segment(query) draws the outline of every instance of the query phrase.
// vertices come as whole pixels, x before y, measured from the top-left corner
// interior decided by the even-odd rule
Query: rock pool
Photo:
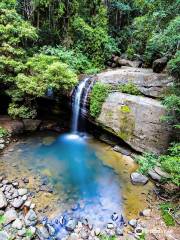
[[[135,186],[131,184],[129,175],[132,171],[136,170],[137,166],[131,158],[120,154],[121,153],[114,152],[110,146],[95,139],[91,136],[85,135],[68,134],[60,135],[50,132],[44,132],[23,137],[17,142],[10,145],[1,156],[1,170],[16,177],[35,176],[36,183],[36,176],[40,176],[41,184],[36,186],[33,182],[34,191],[40,192],[43,191],[47,192],[45,197],[41,196],[39,199],[39,204],[45,202],[54,210],[50,217],[60,237],[66,233],[61,223],[69,218],[76,219],[88,219],[88,222],[101,229],[109,223],[114,223],[114,212],[118,217],[118,224],[123,226],[123,222],[132,218],[138,215],[140,211],[147,207],[146,196],[152,187],[151,182],[144,186]],[[46,185],[51,186],[49,189]]]

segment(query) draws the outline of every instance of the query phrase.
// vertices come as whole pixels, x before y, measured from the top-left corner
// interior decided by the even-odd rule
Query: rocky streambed
[[[88,142],[93,148],[107,170],[100,180],[103,184],[108,192],[108,198],[104,194],[96,205],[93,199],[91,199],[91,205],[84,200],[77,201],[75,197],[66,191],[62,187],[62,178],[56,164],[55,160],[32,154],[37,148],[43,150],[53,145],[57,139],[58,135],[47,131],[46,133],[39,133],[23,137],[13,142],[1,153],[0,160],[0,222],[1,226],[0,239],[57,239],[75,239],[79,240],[86,239],[92,240],[101,239],[101,235],[115,236],[119,239],[137,239],[144,231],[148,237],[155,234],[156,238],[146,238],[149,239],[166,239],[165,236],[175,236],[171,228],[166,228],[160,216],[157,206],[157,201],[152,193],[154,186],[149,182],[144,186],[131,184],[130,174],[138,168],[131,157],[123,155],[115,151],[109,146],[90,137]],[[89,215],[93,215],[95,211],[97,216],[102,217],[103,227],[97,224],[97,218],[92,219]],[[117,184],[114,190],[113,185],[115,180]],[[63,168],[62,162],[58,162],[61,168]],[[117,199],[121,201],[116,204]],[[113,202],[108,202],[110,198]]]

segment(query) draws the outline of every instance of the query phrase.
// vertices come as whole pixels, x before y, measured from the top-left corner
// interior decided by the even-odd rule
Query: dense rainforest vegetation
[[[153,0],[149,1],[145,0],[137,0],[133,1],[125,0],[91,0],[73,0],[69,1],[63,0],[3,0],[0,4],[0,51],[1,49],[0,60],[1,90],[10,96],[11,100],[8,111],[12,117],[33,118],[37,115],[36,108],[36,99],[44,95],[49,88],[63,92],[63,91],[71,88],[77,83],[77,74],[84,73],[95,73],[105,68],[106,64],[113,54],[120,55],[124,52],[128,59],[143,59],[144,66],[151,67],[153,60],[166,55],[169,61],[168,68],[169,73],[176,77],[176,85],[180,74],[180,53],[179,49],[180,37],[179,33],[180,27],[180,17],[178,14],[180,10],[180,0]],[[165,105],[169,108],[174,107],[176,102],[177,109],[173,109],[173,112],[179,112],[179,97],[174,93],[164,101]]]

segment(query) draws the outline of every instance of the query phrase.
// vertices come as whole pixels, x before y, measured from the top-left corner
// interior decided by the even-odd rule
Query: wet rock
[[[112,223],[108,223],[107,225],[107,229],[114,229],[114,224]]]
[[[25,222],[26,226],[34,226],[37,222],[37,216],[35,212],[34,212],[31,208],[27,214],[26,214],[25,218]]]
[[[151,215],[151,209],[145,209],[142,211],[142,215],[146,217],[150,217]]]
[[[136,172],[133,172],[131,175],[131,182],[135,185],[144,185],[148,182],[148,178],[140,173]]]
[[[38,226],[37,229],[37,234],[40,240],[44,240],[49,239],[50,236],[47,229],[42,225],[40,226]]]
[[[7,201],[5,196],[3,192],[0,190],[0,209],[4,209],[7,205]]]
[[[141,226],[137,226],[134,231],[137,236],[138,236],[142,235],[143,231],[143,228]]]
[[[49,224],[47,224],[46,227],[51,237],[52,236],[55,234],[55,230],[53,226]]]
[[[0,150],[3,150],[5,148],[5,144],[1,143],[3,144],[0,144]]]
[[[0,240],[9,240],[10,238],[10,237],[6,231],[0,231]]]
[[[6,141],[2,138],[0,138],[0,144],[4,144],[5,142]]]
[[[20,230],[17,232],[18,236],[22,237],[26,235],[26,229],[21,229],[23,230]]]
[[[123,228],[121,228],[117,227],[116,230],[116,232],[115,232],[117,236],[123,236]]]
[[[154,180],[157,181],[161,181],[161,176],[158,174],[152,169],[148,171],[148,175]]]
[[[79,235],[77,233],[73,233],[71,234],[69,239],[72,240],[80,240],[81,239]]]
[[[131,151],[122,147],[121,147],[117,145],[113,147],[113,150],[117,152],[119,152],[124,155],[129,156],[131,155]]]
[[[11,203],[11,205],[15,208],[20,208],[22,206],[23,202],[22,198],[20,196],[19,198],[15,198]]]
[[[137,226],[137,220],[136,219],[132,219],[127,223],[134,228]]]
[[[41,124],[41,120],[31,119],[24,119],[23,122],[24,126],[24,130],[27,131],[36,131],[40,125]]]
[[[13,222],[12,227],[19,230],[21,230],[23,226],[23,225],[22,221],[19,219],[17,219]]]
[[[100,228],[95,228],[94,231],[96,236],[100,235],[101,231]]]
[[[160,167],[156,166],[154,169],[155,172],[159,175],[164,178],[170,178],[170,175],[166,172],[163,171]]]
[[[18,189],[18,192],[20,196],[22,196],[26,194],[27,194],[28,190],[27,192],[27,189],[23,188],[19,188],[21,189]]]
[[[18,187],[19,185],[19,183],[17,182],[12,182],[12,184],[14,187]]]
[[[66,230],[69,231],[73,231],[75,228],[77,224],[77,220],[73,219],[71,219],[67,222],[66,226]]]
[[[16,210],[12,209],[10,209],[6,211],[4,215],[5,221],[4,225],[7,225],[17,219],[18,215],[17,217],[17,213]]]
[[[153,62],[153,67],[152,65],[153,71],[153,72],[157,73],[161,73],[163,71],[167,64],[168,60],[168,58],[167,57],[164,57],[157,59]]]

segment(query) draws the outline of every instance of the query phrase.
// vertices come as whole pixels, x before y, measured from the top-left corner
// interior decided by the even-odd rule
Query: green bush
[[[9,104],[8,113],[13,119],[18,118],[35,118],[37,114],[36,110],[34,109],[31,108],[33,107],[28,107],[23,105],[12,103]]]
[[[175,184],[178,186],[180,186],[180,143],[173,143],[171,147],[170,147],[167,155],[161,155],[159,158],[160,164],[161,162],[161,167],[167,172],[170,174],[170,180]]]
[[[177,79],[180,79],[180,50],[178,51],[177,51],[175,55],[168,63],[168,69],[169,73]]]
[[[8,130],[0,126],[0,138],[4,137],[8,135]]]
[[[95,118],[97,118],[99,115],[101,111],[102,106],[106,98],[107,97],[110,90],[110,87],[108,85],[100,83],[97,82],[93,87],[90,97],[90,114]]]
[[[174,206],[170,203],[162,203],[161,205],[160,203],[160,208],[163,219],[167,227],[168,226],[175,226],[175,221],[172,215],[171,216],[172,212],[173,210],[174,212]],[[171,211],[171,215],[170,213]]]
[[[149,170],[153,169],[157,164],[159,162],[158,160],[158,156],[154,154],[150,153],[145,153],[141,156],[139,156],[135,158],[135,160],[139,165],[139,169],[137,170],[143,174],[147,175]]]
[[[75,72],[80,73],[85,73],[89,74],[96,73],[101,70],[99,69],[94,65],[90,59],[88,59],[86,55],[76,49],[68,49],[64,47],[60,46],[53,47],[49,46],[44,46],[41,50],[42,53],[45,54],[55,56],[62,62],[68,64],[69,68],[73,69]]]
[[[130,82],[128,83],[119,85],[118,89],[120,92],[134,95],[142,95],[142,94],[138,88],[134,83]]]

